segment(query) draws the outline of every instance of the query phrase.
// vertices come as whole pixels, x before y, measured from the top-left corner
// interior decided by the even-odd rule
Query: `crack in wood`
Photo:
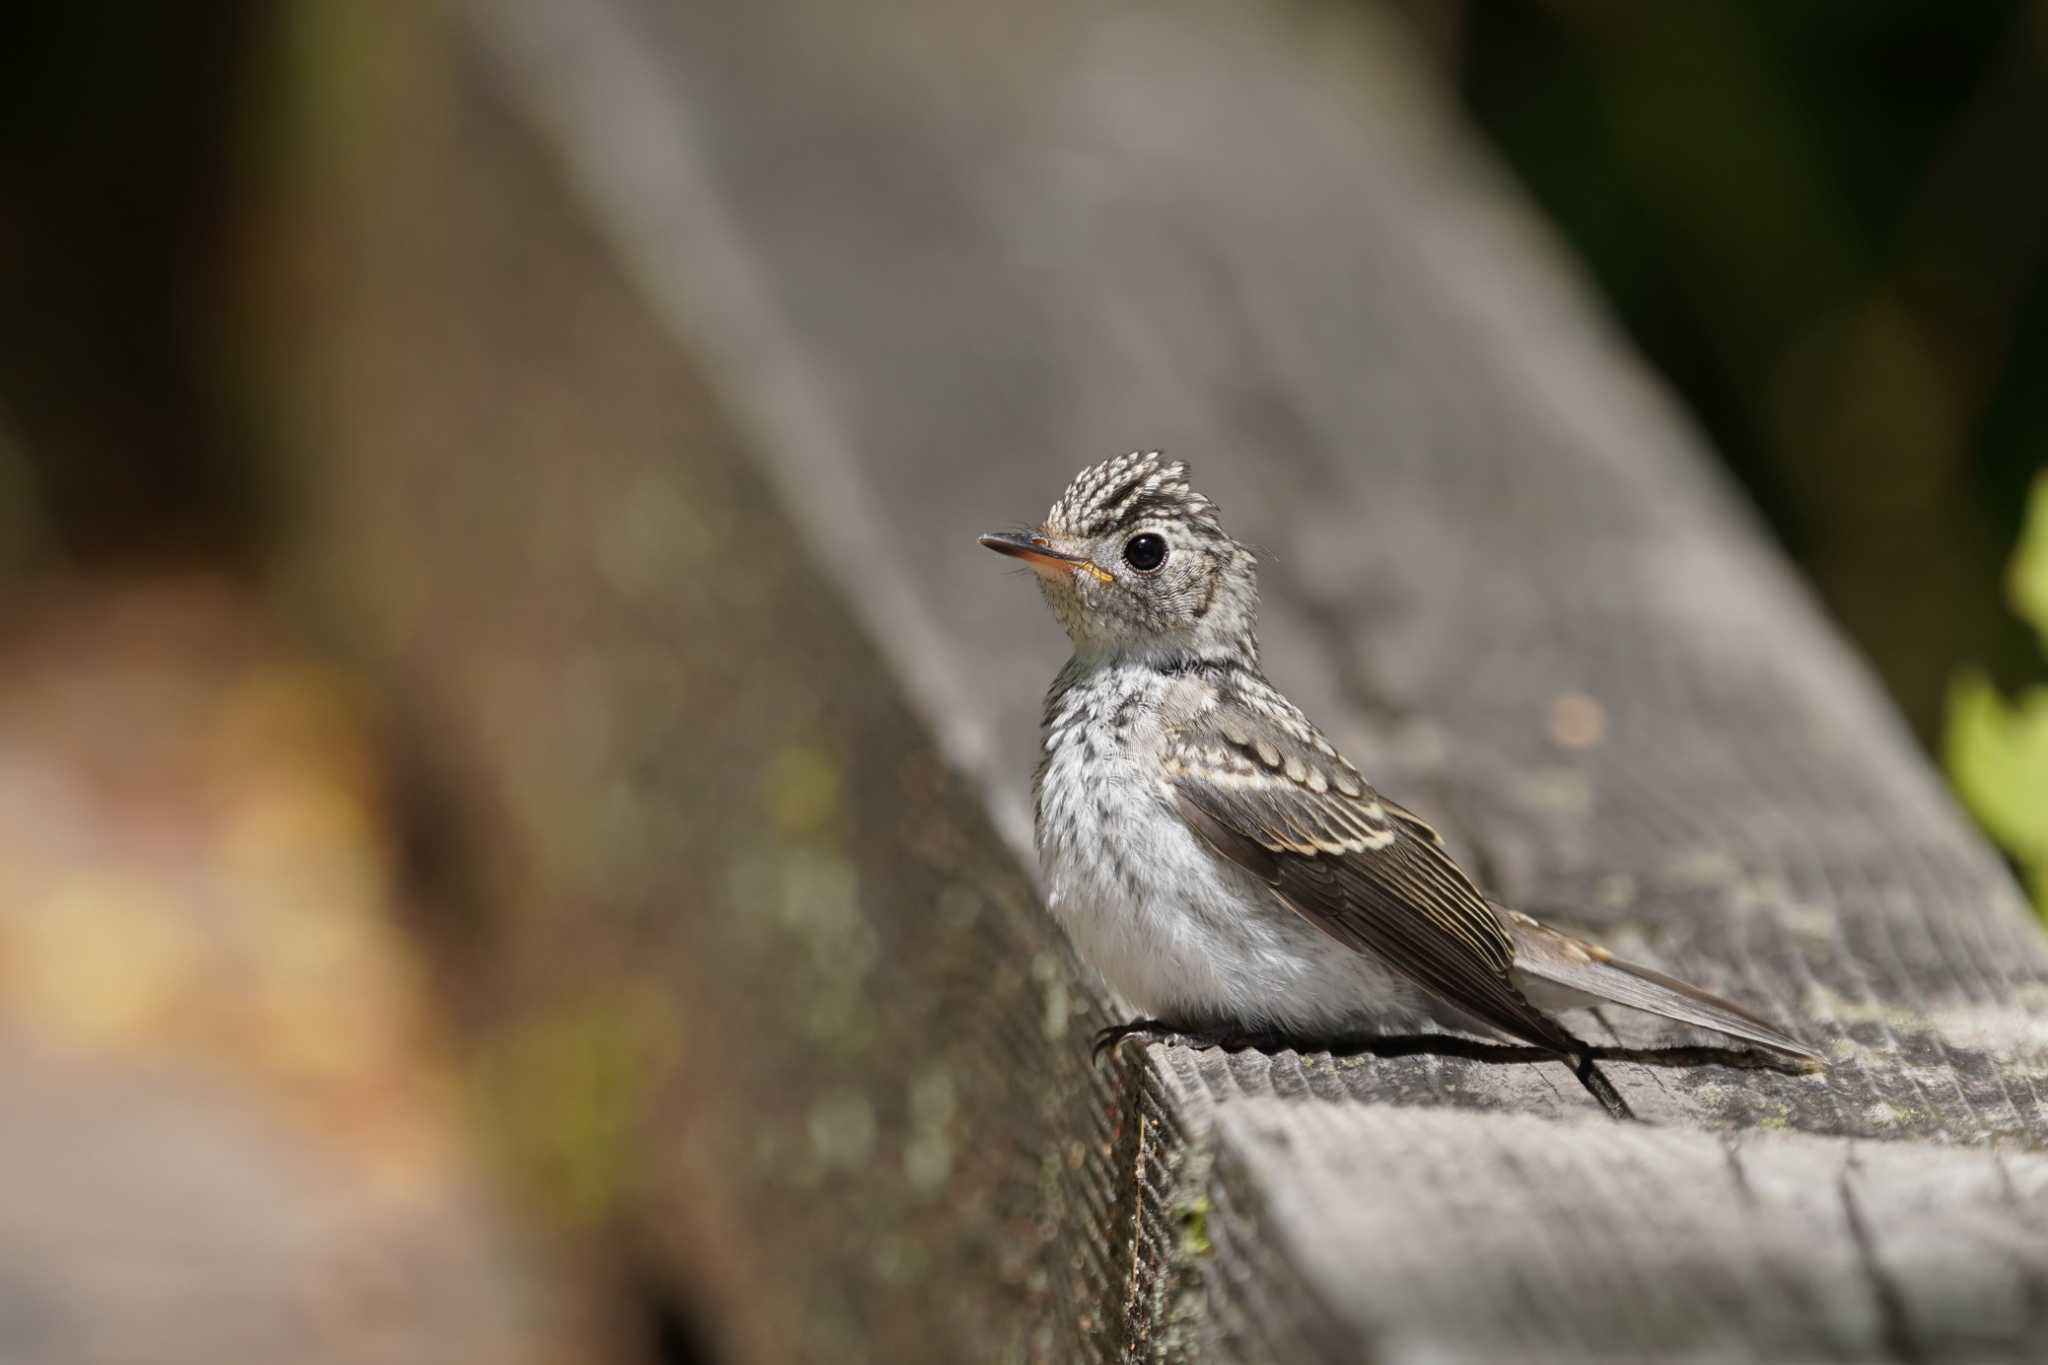
[[[1872,1230],[1854,1189],[1853,1179],[1860,1166],[1852,1144],[1837,1179],[1837,1194],[1860,1266],[1870,1288],[1878,1314],[1881,1341],[1890,1357],[1909,1365],[1922,1365],[1929,1357],[1915,1335],[1904,1293],[1884,1264]]]

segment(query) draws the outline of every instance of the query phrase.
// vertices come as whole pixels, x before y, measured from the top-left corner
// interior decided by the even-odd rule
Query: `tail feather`
[[[1824,1056],[1743,1007],[1656,970],[1616,958],[1606,950],[1556,931],[1521,913],[1502,910],[1501,917],[1516,942],[1516,974],[1540,1005],[1546,996],[1561,995],[1560,1006],[1610,1002],[1731,1036],[1813,1070],[1824,1065]]]

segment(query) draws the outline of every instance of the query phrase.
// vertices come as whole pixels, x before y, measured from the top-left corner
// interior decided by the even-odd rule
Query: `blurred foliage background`
[[[1473,115],[1576,250],[1640,348],[1677,389],[1832,609],[1874,663],[1923,738],[1938,734],[1949,677],[1963,659],[2018,676],[2037,665],[2026,630],[2005,608],[2001,567],[2019,532],[2026,487],[2048,452],[2048,180],[2039,175],[2041,130],[2048,127],[2048,6],[2016,0],[1952,4],[1886,0],[1638,6],[1543,0],[1464,7],[1451,56]]]
[[[13,505],[15,534],[25,535],[30,500],[61,558],[88,570],[170,563],[249,567],[260,523],[235,375],[224,371],[234,294],[247,272],[248,158],[255,58],[266,38],[263,7],[244,3],[140,7],[96,2],[11,5],[0,23],[0,424],[10,425],[26,459],[0,478],[0,517]]]

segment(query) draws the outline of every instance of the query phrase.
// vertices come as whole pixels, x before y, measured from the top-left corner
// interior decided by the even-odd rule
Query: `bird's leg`
[[[1636,1117],[1629,1105],[1612,1083],[1596,1066],[1596,1049],[1587,1048],[1582,1050],[1571,1060],[1574,1074],[1581,1084],[1613,1119],[1620,1121],[1634,1121]]]

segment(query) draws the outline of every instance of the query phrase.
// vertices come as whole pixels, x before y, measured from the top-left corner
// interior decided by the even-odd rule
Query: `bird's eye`
[[[1165,560],[1168,548],[1165,539],[1156,533],[1146,532],[1133,537],[1124,546],[1123,557],[1130,566],[1140,572],[1150,572],[1156,570]]]

